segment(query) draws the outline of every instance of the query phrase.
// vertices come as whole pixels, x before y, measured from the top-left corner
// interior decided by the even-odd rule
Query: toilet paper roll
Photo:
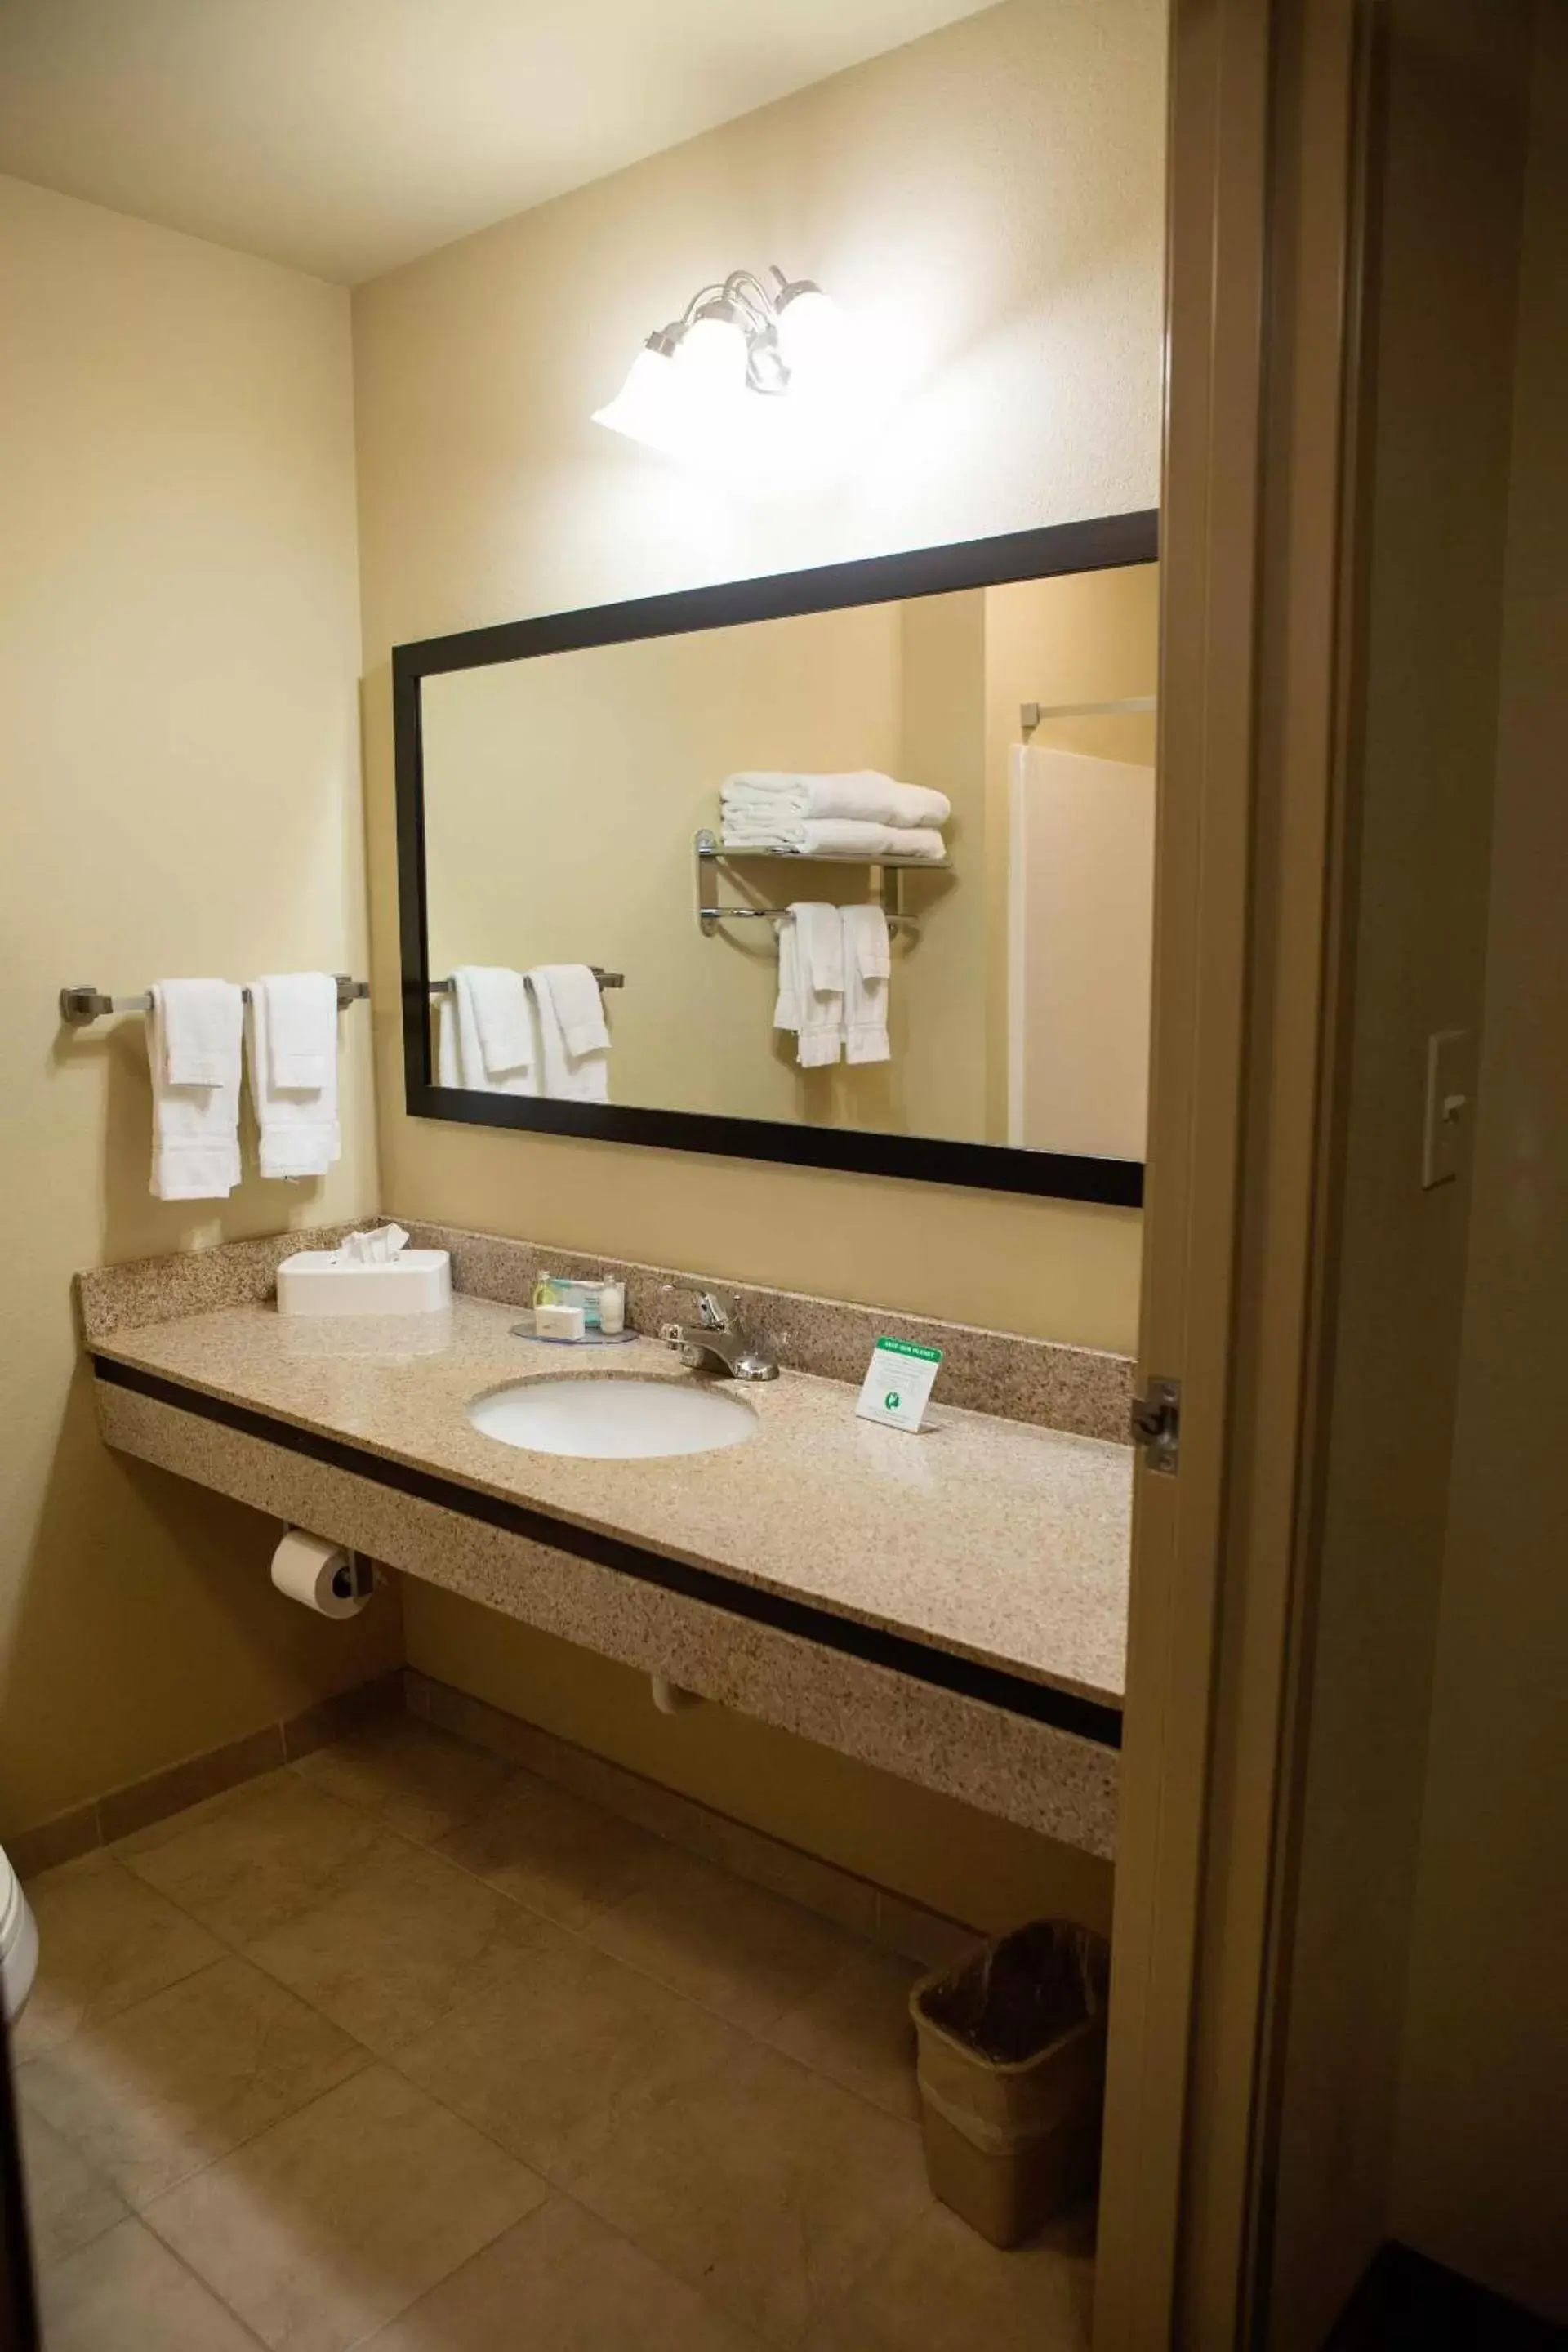
[[[347,1550],[309,1532],[289,1529],[276,1547],[271,1564],[271,1581],[281,1593],[324,1616],[345,1619],[360,1612],[369,1600],[374,1584],[372,1570]]]

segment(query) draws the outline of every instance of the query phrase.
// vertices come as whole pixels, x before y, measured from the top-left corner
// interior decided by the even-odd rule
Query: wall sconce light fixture
[[[745,269],[699,290],[679,320],[648,336],[615,399],[593,414],[595,421],[662,450],[699,446],[745,429],[752,397],[772,400],[817,388],[831,372],[841,341],[842,320],[834,303],[812,279],[791,280],[774,265],[772,287]]]

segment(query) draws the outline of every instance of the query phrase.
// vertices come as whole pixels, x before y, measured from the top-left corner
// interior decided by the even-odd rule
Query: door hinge
[[[1154,1472],[1173,1475],[1179,1465],[1181,1382],[1167,1377],[1150,1378],[1144,1393],[1132,1399],[1130,1416],[1133,1442],[1143,1450],[1146,1467]]]

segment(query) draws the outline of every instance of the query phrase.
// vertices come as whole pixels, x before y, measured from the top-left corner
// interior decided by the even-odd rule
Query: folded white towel
[[[528,992],[521,971],[504,968],[466,967],[463,975],[472,1005],[485,1076],[492,1080],[533,1068],[535,1055],[535,1028]]]
[[[863,771],[817,774],[764,771],[737,772],[727,779],[721,790],[722,813],[770,817],[853,819],[905,827],[940,827],[951,820],[952,809],[948,796],[934,789],[900,782],[878,771]]]
[[[588,1017],[580,982],[584,974],[597,995],[597,986],[586,966],[537,967],[526,975],[534,999],[542,1048],[543,1095],[550,1099],[604,1103],[609,1100],[608,1070],[609,1033],[603,1021],[602,1004],[596,1022]],[[599,1042],[574,1052],[567,1028],[574,1036],[595,1035]],[[557,975],[564,975],[558,992]]]
[[[230,1069],[234,1046],[234,1003],[238,993],[231,983],[219,980],[203,978],[162,982],[161,1069],[168,1085],[178,1087],[222,1087]]]
[[[575,964],[542,966],[532,975],[536,989],[542,982],[548,989],[568,1055],[576,1056],[609,1050],[612,1041],[605,1018],[603,996],[593,969],[585,965]]]
[[[840,911],[843,946],[845,1058],[849,1065],[882,1062],[891,1058],[887,1024],[888,984],[891,965],[888,923],[882,908],[874,903],[844,907]]]
[[[266,976],[252,986],[267,991],[268,1073],[272,1087],[301,1090],[322,1089],[336,1074],[338,1003],[336,977],[322,971]]]
[[[150,1191],[163,1200],[226,1198],[240,1181],[238,1134],[243,1004],[240,988],[228,982],[205,981],[155,982],[146,1024],[153,1102],[153,1148]],[[184,1024],[187,1040],[200,1026],[202,1066],[216,1075],[207,1083],[175,1083],[170,1076],[168,1018],[172,1007],[180,1026],[183,1001],[190,991],[201,992],[200,1015]]]
[[[806,856],[815,855],[860,858],[871,862],[894,857],[940,863],[947,854],[942,834],[932,828],[903,828],[858,820],[792,818],[782,815],[777,821],[724,816],[721,839],[726,850],[769,849]]]
[[[341,1133],[338,1120],[336,985],[329,974],[263,976],[251,983],[247,1034],[250,1091],[258,1122],[259,1168],[263,1178],[287,1180],[323,1175],[341,1155]],[[278,1069],[314,1068],[321,1074],[318,1085],[279,1083]],[[280,1002],[287,1007],[285,1020],[292,1043],[287,1053],[279,1050],[275,1029]]]
[[[844,960],[840,909],[831,905],[799,901],[788,908],[788,921],[779,928],[780,981],[773,1026],[795,1031],[797,1038],[796,1057],[801,1067],[822,1067],[838,1061],[844,1038]]]
[[[489,1065],[481,1031],[479,1004],[487,995],[486,982],[495,979],[498,968],[458,967],[452,975],[452,987],[439,998],[437,1012],[437,1078],[440,1085],[469,1091],[535,1096],[541,1092],[539,1055],[531,1013],[521,973],[502,974],[515,982],[527,1028],[527,1062],[509,1069]],[[501,1055],[517,1051],[515,997],[497,988],[488,992],[489,1005],[503,1015],[493,1035],[491,1051]],[[510,1015],[503,1011],[510,997]]]

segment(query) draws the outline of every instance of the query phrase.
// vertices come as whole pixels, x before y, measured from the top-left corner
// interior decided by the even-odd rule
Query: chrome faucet
[[[697,1292],[698,1327],[692,1330],[675,1321],[660,1324],[660,1338],[689,1368],[743,1381],[767,1381],[778,1376],[778,1363],[748,1344],[740,1330],[738,1305],[729,1293],[709,1285]]]

